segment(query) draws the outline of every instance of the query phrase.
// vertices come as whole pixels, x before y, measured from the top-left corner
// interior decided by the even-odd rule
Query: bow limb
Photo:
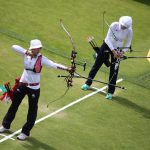
[[[73,39],[71,35],[67,30],[63,23],[62,19],[60,19],[60,24],[63,29],[66,33],[70,39],[70,40],[74,51],[76,48],[76,47]]]
[[[73,49],[71,53],[71,67],[72,71],[68,72],[70,73],[65,79],[65,80],[67,83],[67,87],[73,86],[72,85],[73,80],[72,82],[72,80],[74,76],[74,73],[76,68],[76,64],[75,60],[77,52],[76,51],[76,47],[73,39],[71,35],[64,25],[62,19],[60,19],[60,24],[63,30],[65,31],[69,38],[72,45]]]

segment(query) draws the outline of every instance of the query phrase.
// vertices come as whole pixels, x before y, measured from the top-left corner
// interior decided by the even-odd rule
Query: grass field
[[[21,75],[23,68],[23,62],[22,58],[11,50],[11,45],[16,44],[28,48],[28,42],[32,39],[37,38],[41,40],[46,48],[41,52],[50,59],[68,66],[70,66],[70,61],[63,56],[69,57],[71,52],[72,47],[68,37],[60,26],[59,20],[62,19],[73,37],[77,47],[77,61],[87,61],[87,70],[84,72],[82,67],[78,66],[77,71],[81,74],[87,76],[91,66],[94,61],[92,56],[93,52],[90,46],[86,41],[87,35],[93,35],[100,46],[108,29],[105,24],[103,34],[103,21],[102,14],[106,10],[106,20],[110,23],[118,20],[119,16],[130,15],[133,19],[133,30],[134,34],[133,38],[132,47],[135,52],[131,53],[127,53],[127,56],[146,56],[150,46],[150,4],[149,0],[71,0],[20,0],[0,0],[0,85],[9,80],[13,84],[15,77]],[[105,95],[98,93],[78,103],[35,125],[31,132],[31,135],[27,141],[21,142],[16,139],[16,135],[12,137],[16,140],[8,139],[0,144],[0,150],[6,150],[10,149],[17,150],[97,150],[149,150],[150,148],[150,68],[150,63],[145,59],[131,59],[122,61],[118,78],[122,78],[125,80],[117,85],[127,87],[127,90],[117,89],[113,101],[109,101],[105,99]],[[48,109],[47,104],[62,95],[66,89],[66,84],[62,78],[57,78],[57,75],[67,73],[57,70],[43,68],[41,78],[41,93],[37,120],[94,91],[83,91],[79,88],[86,81],[82,79],[74,79],[73,86],[63,98],[50,104]],[[27,97],[25,97],[12,124],[11,129],[14,132],[20,129],[25,122],[28,108]],[[107,82],[108,74],[109,71],[104,65],[97,75],[95,79],[100,79]],[[0,101],[0,123],[10,105]],[[102,88],[103,84],[93,83],[93,87]],[[0,140],[4,138],[0,134]]]

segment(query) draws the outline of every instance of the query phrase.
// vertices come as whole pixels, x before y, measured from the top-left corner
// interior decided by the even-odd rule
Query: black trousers
[[[113,54],[107,44],[104,42],[100,48],[98,52],[98,54],[94,64],[91,69],[88,76],[89,79],[86,82],[86,84],[90,86],[92,83],[92,78],[93,80],[96,75],[98,71],[103,64],[104,62],[105,64],[108,58],[110,54],[111,56],[111,63],[110,67],[109,82],[111,84],[116,85],[117,75],[118,77],[119,64],[117,68],[114,66],[118,65],[116,63],[117,59],[114,58]],[[110,85],[108,87],[108,93],[109,93],[113,94],[115,91],[115,87]]]
[[[19,85],[16,90],[15,92],[14,90],[14,97],[12,101],[12,103],[5,116],[2,123],[3,126],[8,129],[10,128],[11,124],[14,119],[19,106],[20,105],[22,101],[26,94],[27,96],[28,94],[28,101],[29,105],[28,109],[27,120],[23,127],[22,128],[22,133],[23,133],[29,136],[30,135],[30,131],[33,127],[34,126],[37,115],[38,105],[38,101],[40,94],[40,89],[34,90],[29,88],[24,85]]]

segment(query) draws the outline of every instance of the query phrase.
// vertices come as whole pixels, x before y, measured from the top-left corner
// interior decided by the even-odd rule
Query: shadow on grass
[[[134,1],[142,3],[150,6],[150,0],[134,0]]]
[[[115,97],[113,97],[113,101],[115,101],[120,104],[132,109],[136,111],[137,112],[141,113],[144,117],[150,119],[150,109],[145,108],[136,104],[137,103],[132,102],[127,99],[117,96]],[[99,92],[100,94],[105,96],[107,94],[105,94],[101,92]],[[90,89],[91,91],[95,91],[95,89]]]
[[[23,146],[24,147],[29,150],[57,150],[46,143],[44,143],[41,141],[39,141],[39,140],[32,137],[29,137],[29,138],[26,142],[22,144]]]
[[[141,113],[144,117],[150,119],[150,110],[141,106],[137,105],[136,103],[132,102],[127,99],[117,96],[118,97],[114,97],[113,100],[114,101],[115,101],[120,104],[132,109],[136,111],[137,112]]]

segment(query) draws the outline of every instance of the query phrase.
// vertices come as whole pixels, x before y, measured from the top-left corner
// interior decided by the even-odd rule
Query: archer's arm
[[[50,67],[56,69],[63,70],[70,71],[70,68],[60,64],[56,63],[44,56],[42,56],[42,65],[44,65],[48,67]]]
[[[132,38],[133,34],[132,28],[130,28],[129,27],[127,36],[126,40],[125,47],[130,47],[131,45]],[[124,47],[123,52],[125,52],[130,48],[125,48]]]
[[[25,55],[27,50],[22,47],[18,45],[13,45],[12,48],[12,50],[18,53],[19,53],[24,56]]]

